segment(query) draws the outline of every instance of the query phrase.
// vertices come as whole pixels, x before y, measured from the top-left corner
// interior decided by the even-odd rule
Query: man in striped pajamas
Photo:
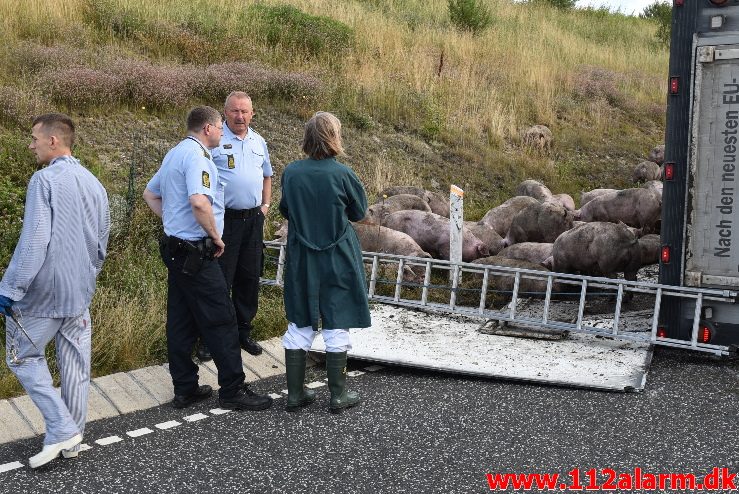
[[[46,432],[43,449],[28,461],[32,469],[42,466],[62,454],[67,458],[77,456],[85,426],[90,375],[91,325],[88,308],[95,290],[96,280],[105,258],[110,226],[107,194],[100,182],[71,155],[75,129],[74,123],[68,116],[60,114],[44,114],[33,120],[31,148],[39,164],[47,165],[32,176],[27,189],[23,228],[13,256],[0,284],[0,312],[6,315],[6,361],[44,417]],[[53,338],[56,344],[57,362],[61,378],[61,396],[55,391],[44,352],[46,346]]]

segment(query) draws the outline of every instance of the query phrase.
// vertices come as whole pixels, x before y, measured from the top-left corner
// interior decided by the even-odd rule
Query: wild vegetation
[[[253,125],[268,141],[277,178],[276,194],[279,198],[279,175],[285,164],[299,156],[302,121],[319,108],[336,112],[345,124],[347,151],[345,161],[357,170],[371,197],[388,185],[417,185],[445,192],[451,182],[465,188],[465,215],[474,220],[509,196],[517,183],[526,178],[541,180],[553,190],[578,196],[580,190],[625,185],[633,165],[662,140],[668,52],[654,37],[658,26],[651,20],[597,9],[573,10],[542,1],[515,3],[505,0],[219,0],[56,0],[0,0],[0,181],[0,274],[7,264],[20,231],[25,187],[36,166],[26,147],[31,117],[45,110],[70,112],[79,122],[79,139],[74,153],[102,179],[111,196],[115,230],[92,309],[94,326],[93,366],[95,375],[164,361],[165,271],[157,255],[158,223],[138,198],[165,151],[183,135],[183,115],[192,104],[203,103],[220,107],[225,94],[236,88],[252,93],[257,113]],[[257,336],[269,337],[285,330],[279,289],[265,289],[261,301]],[[536,153],[522,144],[521,133],[534,123],[550,126],[556,139],[552,153]],[[0,366],[0,398],[21,390],[4,366]],[[280,218],[272,210],[267,227],[271,233]],[[467,5],[476,5],[479,16],[464,14]],[[463,27],[476,19],[481,28]]]

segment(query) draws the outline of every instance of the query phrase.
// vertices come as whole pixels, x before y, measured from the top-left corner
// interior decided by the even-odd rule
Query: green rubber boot
[[[346,390],[346,376],[347,352],[326,352],[326,364],[328,383],[331,395],[329,409],[331,413],[341,413],[345,409],[354,406],[360,402],[360,397],[358,393]]]
[[[311,404],[315,401],[315,392],[304,387],[307,352],[301,349],[295,350],[291,350],[285,349],[286,380],[287,380],[288,395],[286,405],[286,411],[291,412],[297,411],[301,408]]]

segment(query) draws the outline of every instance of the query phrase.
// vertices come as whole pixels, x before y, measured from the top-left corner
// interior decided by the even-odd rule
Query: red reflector
[[[669,88],[670,94],[677,95],[679,91],[679,77],[671,77],[670,80]]]
[[[664,179],[669,181],[673,180],[674,176],[674,163],[666,163],[665,162],[663,171]]]
[[[658,327],[656,336],[660,338],[664,338],[667,336],[667,332],[665,328],[663,327]]]
[[[728,0],[710,0],[710,2],[716,6],[725,6],[728,2]]]
[[[702,326],[699,331],[698,338],[698,342],[703,343],[708,343],[712,337],[710,328],[706,326]]]
[[[674,0],[674,6],[677,7],[682,7],[684,4],[684,0]]]
[[[670,262],[670,247],[668,246],[663,246],[661,250],[661,254],[660,258],[662,263],[666,264]]]

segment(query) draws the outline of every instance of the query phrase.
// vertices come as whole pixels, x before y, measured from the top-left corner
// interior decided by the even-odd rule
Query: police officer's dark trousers
[[[258,307],[259,282],[263,264],[262,258],[264,217],[260,207],[246,210],[226,209],[222,239],[226,246],[224,254],[218,259],[228,286],[232,293],[232,298],[240,331],[248,331],[252,321],[256,315]]]
[[[166,237],[161,246],[160,251],[168,272],[167,342],[170,371],[176,395],[187,395],[197,390],[198,382],[198,366],[192,361],[191,352],[199,334],[209,348],[218,371],[219,393],[220,398],[232,398],[244,384],[245,376],[243,370],[235,315],[223,274],[216,261],[206,254],[197,263],[197,256],[188,258],[187,244],[172,237]]]

